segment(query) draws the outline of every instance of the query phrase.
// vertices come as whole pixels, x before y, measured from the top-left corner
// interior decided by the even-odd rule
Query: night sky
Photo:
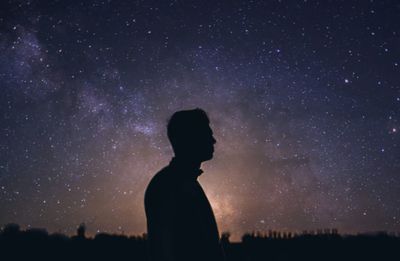
[[[73,234],[80,223],[85,222],[91,235],[97,232],[140,234],[146,231],[143,197],[145,189],[152,176],[170,161],[173,154],[166,135],[166,121],[176,110],[202,108],[209,114],[217,142],[213,160],[203,163],[204,172],[199,179],[214,209],[220,231],[230,231],[237,240],[246,231],[275,229],[285,231],[298,231],[321,228],[338,228],[342,234],[382,230],[400,231],[400,1],[311,1],[16,1],[0,1],[0,226],[13,221],[23,227],[43,227],[49,231]]]

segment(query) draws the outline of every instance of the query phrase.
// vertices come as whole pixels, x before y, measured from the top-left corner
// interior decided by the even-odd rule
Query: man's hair
[[[208,117],[205,111],[199,108],[191,110],[184,110],[175,112],[168,121],[167,130],[168,137],[171,143],[173,149],[175,153],[176,153],[189,144],[191,140],[196,139],[196,135],[201,133],[204,129],[204,126],[208,126],[210,122]]]

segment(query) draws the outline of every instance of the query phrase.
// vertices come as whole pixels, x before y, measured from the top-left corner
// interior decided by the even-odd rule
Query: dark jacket
[[[182,261],[196,260],[219,261],[224,260],[224,255],[219,240],[219,235],[214,215],[209,202],[196,178],[203,172],[199,169],[192,169],[188,167],[182,162],[174,158],[169,165],[157,173],[153,178],[147,188],[145,195],[145,207],[147,219],[148,241],[148,247],[150,260],[155,261]]]

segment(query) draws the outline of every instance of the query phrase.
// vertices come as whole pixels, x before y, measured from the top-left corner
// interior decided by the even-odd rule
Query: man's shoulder
[[[171,171],[168,165],[154,175],[152,179],[150,181],[147,187],[145,194],[145,198],[147,198],[162,197],[166,195],[171,191],[173,190],[173,183],[171,179],[170,174]]]

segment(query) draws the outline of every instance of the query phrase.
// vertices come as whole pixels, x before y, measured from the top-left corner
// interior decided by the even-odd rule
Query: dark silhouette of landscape
[[[340,235],[335,228],[315,231],[305,231],[301,233],[292,233],[273,231],[248,233],[242,236],[241,242],[230,242],[228,233],[222,233],[221,242],[228,261],[273,260],[399,260],[400,234],[390,234],[384,231],[370,234],[348,235]],[[82,224],[78,227],[76,235],[70,237],[59,233],[50,234],[44,229],[32,228],[25,230],[21,230],[18,224],[7,224],[0,230],[0,260],[133,260],[142,261],[149,260],[146,253],[147,235],[133,236],[99,233],[92,237],[85,236],[86,227]],[[185,240],[195,242],[197,234],[191,233],[185,236]]]

